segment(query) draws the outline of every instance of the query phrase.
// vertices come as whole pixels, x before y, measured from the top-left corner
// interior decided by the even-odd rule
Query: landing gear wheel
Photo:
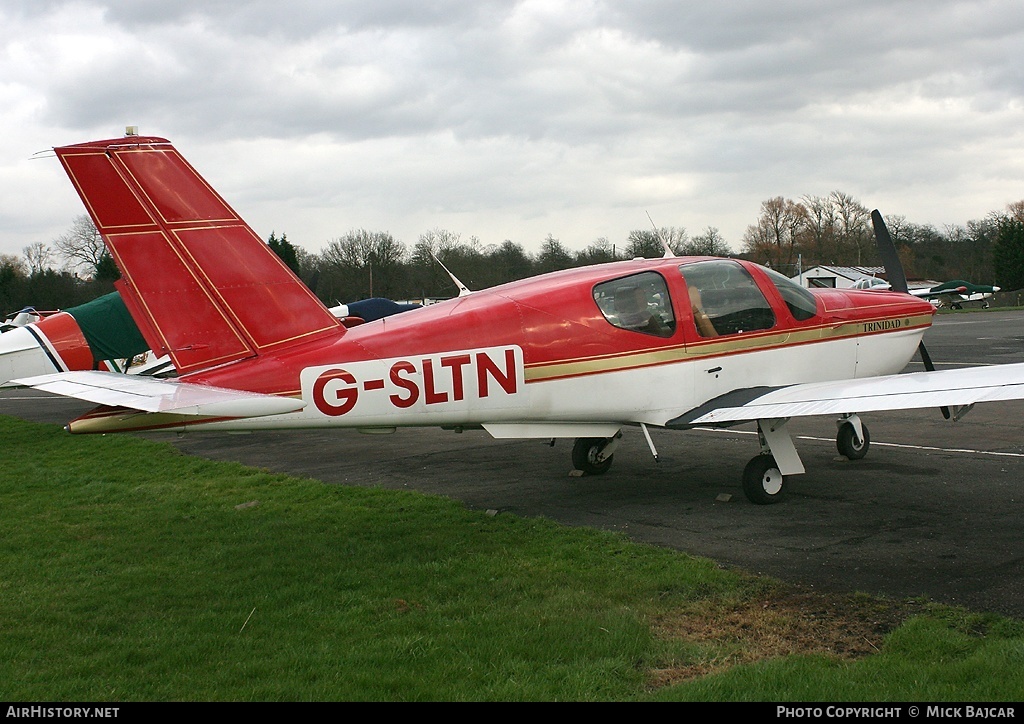
[[[581,471],[586,475],[597,475],[605,473],[611,466],[614,454],[599,462],[598,455],[606,447],[608,440],[601,438],[580,438],[575,441],[572,452],[572,461],[574,468]]]
[[[770,454],[763,454],[755,457],[749,461],[743,473],[743,487],[746,497],[753,503],[760,505],[776,504],[783,499],[784,480],[775,460]]]
[[[870,444],[870,437],[867,426],[862,425],[862,434],[863,438],[858,445],[854,432],[854,428],[852,424],[846,423],[840,426],[838,430],[836,441],[837,448],[840,454],[846,457],[850,460],[857,460],[863,458],[867,454]]]

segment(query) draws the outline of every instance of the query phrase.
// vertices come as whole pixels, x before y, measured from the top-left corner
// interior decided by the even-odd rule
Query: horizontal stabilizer
[[[15,383],[55,394],[113,407],[122,407],[150,413],[171,413],[181,415],[241,418],[281,414],[301,410],[306,404],[300,399],[225,389],[176,381],[96,371],[80,371],[54,374],[18,379]]]
[[[1024,363],[893,375],[842,381],[799,384],[777,389],[769,389],[744,404],[719,407],[692,419],[677,419],[687,426],[806,416],[857,413],[890,410],[965,406],[992,401],[1024,399]]]

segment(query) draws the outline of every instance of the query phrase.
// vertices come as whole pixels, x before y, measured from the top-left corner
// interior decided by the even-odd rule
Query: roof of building
[[[864,278],[876,277],[885,278],[885,271],[884,267],[874,266],[842,266],[818,265],[802,272],[803,277],[818,270],[837,275],[855,281]],[[794,279],[798,278],[801,275],[797,275]]]

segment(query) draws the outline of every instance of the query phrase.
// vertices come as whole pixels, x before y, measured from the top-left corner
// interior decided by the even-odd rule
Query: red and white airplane
[[[932,305],[901,291],[805,290],[773,271],[746,261],[703,257],[636,259],[562,271],[502,285],[348,329],[305,287],[166,139],[133,136],[55,148],[122,274],[118,290],[152,351],[170,356],[180,377],[170,381],[90,371],[37,376],[16,382],[101,405],[66,426],[73,433],[203,429],[227,431],[338,426],[380,432],[406,426],[485,429],[496,438],[574,438],[573,464],[588,475],[607,471],[624,428],[640,428],[656,457],[648,428],[685,428],[757,422],[762,450],[745,468],[742,487],[750,500],[763,504],[781,500],[784,477],[805,471],[786,426],[790,418],[808,415],[839,415],[838,449],[852,459],[865,455],[870,438],[858,412],[953,405],[964,410],[979,401],[1024,398],[1024,364],[898,375],[919,347],[930,369],[921,341],[935,314]],[[876,211],[876,229],[888,238]]]

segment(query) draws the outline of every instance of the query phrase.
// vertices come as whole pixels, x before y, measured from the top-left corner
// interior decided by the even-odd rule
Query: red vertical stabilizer
[[[168,354],[181,375],[253,356],[284,344],[308,339],[327,332],[342,333],[344,328],[310,291],[165,139],[150,137],[129,137],[56,148],[56,153],[73,182],[121,272],[119,291],[141,332],[156,354]]]

